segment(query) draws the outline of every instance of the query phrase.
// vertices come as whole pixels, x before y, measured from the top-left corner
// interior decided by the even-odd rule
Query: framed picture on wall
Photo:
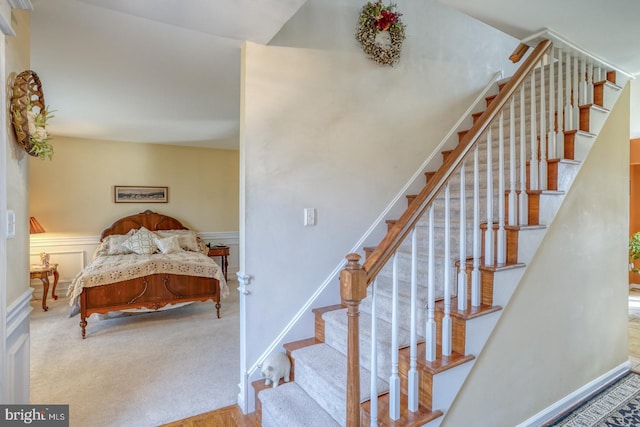
[[[168,187],[140,186],[114,186],[114,203],[168,203]]]

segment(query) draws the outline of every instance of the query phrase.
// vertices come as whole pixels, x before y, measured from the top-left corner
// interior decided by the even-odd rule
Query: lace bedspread
[[[102,256],[97,257],[79,273],[75,277],[68,289],[67,294],[70,306],[77,306],[78,300],[83,288],[99,286],[160,273],[217,278],[220,283],[220,291],[223,298],[229,295],[229,290],[221,269],[213,259],[201,253],[189,251],[181,251],[176,253],[164,254],[140,255],[134,254]]]

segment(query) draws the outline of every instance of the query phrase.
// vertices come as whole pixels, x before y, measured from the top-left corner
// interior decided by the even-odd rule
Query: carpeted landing
[[[630,372],[598,394],[549,426],[568,427],[619,427],[640,426],[640,375],[634,372]]]
[[[217,320],[214,302],[195,303],[182,307],[159,312],[119,316],[101,320],[94,315],[88,319],[87,338],[82,340],[78,316],[68,318],[69,307],[67,299],[62,297],[56,301],[48,299],[49,311],[43,312],[39,301],[32,301],[31,326],[31,404],[70,404],[70,427],[153,427],[207,412],[236,403],[239,377],[239,316],[238,293],[230,283],[231,295],[222,301],[221,318]]]

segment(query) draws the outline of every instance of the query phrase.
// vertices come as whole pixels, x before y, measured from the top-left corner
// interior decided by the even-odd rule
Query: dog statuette
[[[261,370],[261,374],[265,379],[265,385],[273,384],[273,388],[277,387],[279,382],[280,378],[284,378],[284,382],[289,382],[291,365],[288,356],[283,353],[277,352],[271,354],[265,359],[263,363],[258,365]]]

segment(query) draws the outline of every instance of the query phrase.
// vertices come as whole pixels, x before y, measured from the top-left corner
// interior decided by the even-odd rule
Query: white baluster
[[[590,59],[587,65],[587,103],[589,104],[593,104],[594,102],[594,82],[593,77],[594,67],[593,63]]]
[[[546,116],[547,112],[546,110],[545,79],[544,67],[541,67],[540,99],[540,117],[539,148],[540,152],[539,169],[539,189],[543,190],[547,190],[547,140],[546,142],[547,134]]]
[[[377,277],[372,284],[371,333],[371,351],[370,356],[371,360],[370,381],[370,427],[377,427],[378,399],[373,397],[378,396],[377,389],[377,311],[376,305],[377,295]]]
[[[510,153],[509,162],[509,177],[510,181],[509,185],[508,206],[508,211],[509,215],[508,220],[508,224],[512,226],[517,225],[518,222],[517,217],[517,204],[516,181],[516,132],[515,107],[515,93],[510,100],[510,112],[509,155]]]
[[[434,256],[435,247],[434,242],[434,209],[431,205],[428,210],[428,295],[426,331],[425,357],[427,361],[436,361],[436,333],[435,310],[435,276],[434,271],[435,267]]]
[[[459,229],[459,260],[458,287],[458,310],[463,311],[467,310],[467,283],[466,260],[466,199],[465,176],[465,166],[463,161],[460,167],[460,214],[459,218],[460,222]]]
[[[520,183],[519,206],[519,225],[528,225],[528,197],[526,185],[526,121],[525,98],[525,85],[523,84],[520,88],[520,136],[519,134],[520,142]]]
[[[587,93],[587,88],[586,73],[587,75],[586,66],[586,58],[582,57],[580,61],[579,87],[580,88],[579,95],[579,99],[580,105],[584,105],[588,104]]]
[[[451,264],[450,241],[451,237],[450,228],[450,186],[448,182],[445,186],[445,215],[444,257],[444,310],[442,322],[442,352],[443,356],[451,356],[452,324],[452,320],[450,315],[451,309]]]
[[[573,129],[579,129],[579,109],[580,103],[579,94],[580,90],[579,77],[579,68],[578,55],[574,56],[572,75],[573,75],[573,88],[572,105],[573,111],[572,115],[573,119]]]
[[[576,128],[574,126],[573,115],[572,98],[571,81],[572,74],[571,69],[571,61],[570,52],[567,52],[565,56],[565,63],[566,67],[565,74],[565,107],[564,112],[565,116],[564,121],[566,130],[572,130]]]
[[[557,86],[558,84],[557,93],[557,118],[556,141],[556,157],[560,158],[564,158],[564,128],[565,130],[563,111],[564,102],[563,97],[564,95],[563,82],[565,78],[563,72],[562,50],[558,48],[558,71]]]
[[[549,94],[548,111],[549,117],[547,139],[547,154],[546,158],[550,159],[556,157],[555,121],[555,81],[554,66],[555,62],[553,56],[553,47],[551,47],[548,54],[549,62]]]
[[[484,256],[485,262],[485,266],[492,266],[494,263],[494,244],[493,221],[493,179],[492,156],[492,135],[491,128],[487,128],[487,160],[486,158],[487,165],[487,191],[486,195],[487,205],[487,227],[485,233],[485,251]]]
[[[393,420],[399,419],[400,415],[400,379],[398,373],[399,369],[398,352],[398,256],[396,251],[393,257],[392,290],[392,326],[391,349],[391,374],[389,378],[389,418]]]
[[[535,72],[531,72],[530,99],[530,105],[531,109],[530,114],[530,144],[531,148],[530,171],[530,176],[529,183],[530,190],[539,190],[538,179],[538,150],[537,145],[538,145],[536,125],[537,124],[536,109],[536,83]]]
[[[417,302],[417,233],[414,227],[411,236],[412,251],[411,280],[411,293],[410,322],[410,368],[408,372],[408,410],[415,413],[418,409],[418,396],[419,384],[417,366]]]
[[[504,264],[506,261],[506,245],[505,222],[505,176],[504,165],[505,161],[504,148],[504,116],[503,111],[500,111],[499,116],[499,126],[498,149],[499,158],[498,163],[498,226],[496,242],[497,256],[497,264]]]
[[[473,203],[473,268],[471,277],[472,289],[471,293],[472,305],[474,307],[480,306],[481,300],[481,279],[479,267],[480,267],[481,249],[480,226],[480,190],[479,185],[480,181],[479,170],[479,144],[475,145],[473,157],[474,166],[473,173],[474,196]]]

